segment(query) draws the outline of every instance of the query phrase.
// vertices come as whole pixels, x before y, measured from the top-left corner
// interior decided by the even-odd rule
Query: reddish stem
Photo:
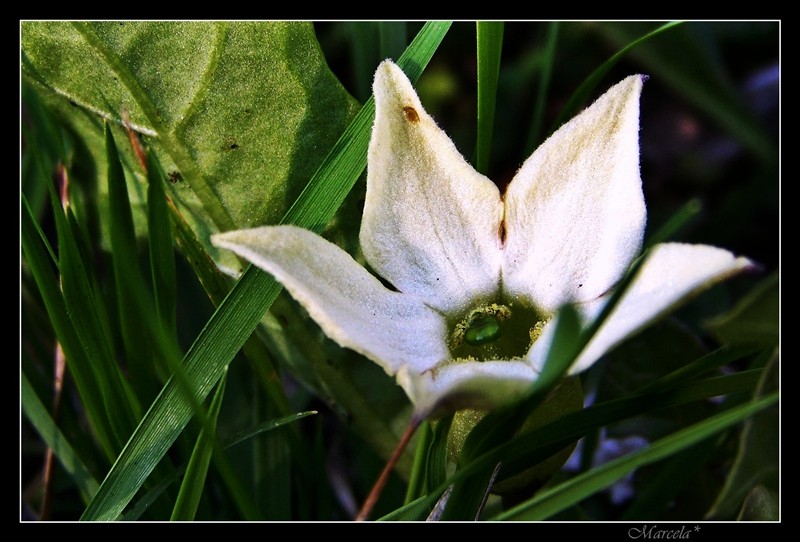
[[[363,521],[367,520],[387,483],[390,475],[395,466],[423,419],[413,416],[406,430],[393,453],[363,504],[358,514],[355,518],[355,521]]]

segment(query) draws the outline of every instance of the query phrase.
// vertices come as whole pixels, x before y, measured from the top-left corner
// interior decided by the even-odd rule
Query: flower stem
[[[367,520],[387,483],[391,473],[415,432],[423,420],[420,416],[414,415],[411,420],[406,430],[385,466],[383,470],[363,504],[359,512],[355,518],[355,521],[363,521]]]

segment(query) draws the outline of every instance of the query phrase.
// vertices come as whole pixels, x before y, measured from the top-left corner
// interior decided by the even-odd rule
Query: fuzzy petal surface
[[[506,195],[506,243],[503,266],[504,286],[512,297],[520,297],[550,313],[569,300],[579,302],[596,299],[610,289],[621,277],[641,248],[646,216],[639,169],[639,100],[643,77],[634,74],[617,84],[590,106],[559,129],[539,147],[523,165],[510,183]]]
[[[520,360],[503,360],[501,361],[488,361],[454,362],[420,374],[409,371],[401,370],[397,376],[398,382],[404,389],[414,405],[417,413],[427,417],[435,417],[439,414],[466,408],[489,409],[520,397],[528,390],[539,374],[528,361]]]
[[[443,316],[424,304],[420,298],[388,290],[342,249],[308,230],[288,225],[234,231],[212,236],[212,242],[217,246],[231,250],[274,276],[307,311],[329,337],[341,345],[361,353],[383,367],[392,376],[402,367],[420,373],[450,358],[446,344],[447,330]]]
[[[731,252],[714,246],[676,243],[663,243],[652,248],[638,273],[617,306],[571,367],[570,374],[576,374],[586,369],[619,343],[639,331],[695,294],[739,273],[755,267],[747,258],[734,256]],[[538,340],[533,345],[527,357],[535,367],[541,367],[552,339],[552,326],[547,326]],[[599,314],[607,299],[608,295],[579,307],[585,318],[590,321]]]
[[[400,68],[390,61],[384,61],[377,69],[374,84],[376,115],[369,147],[367,187],[360,240],[365,257],[372,267],[400,291],[420,296],[431,306],[445,313],[462,310],[477,299],[488,299],[498,293],[500,272],[500,229],[503,213],[503,204],[496,186],[467,163],[450,139],[426,112],[410,82]]]

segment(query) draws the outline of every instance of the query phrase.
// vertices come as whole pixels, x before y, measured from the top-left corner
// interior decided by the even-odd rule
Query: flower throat
[[[491,303],[482,305],[470,311],[454,325],[448,343],[453,359],[459,361],[509,360],[523,357],[540,334],[547,320],[536,310],[519,305]]]

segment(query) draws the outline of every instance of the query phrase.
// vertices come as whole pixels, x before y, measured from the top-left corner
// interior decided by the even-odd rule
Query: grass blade
[[[530,155],[533,151],[541,142],[541,134],[545,116],[548,90],[554,62],[559,26],[560,22],[555,21],[548,23],[548,28],[543,62],[539,82],[533,120],[526,147],[527,151],[526,155]]]
[[[171,378],[161,391],[112,467],[94,498],[82,515],[82,520],[113,520],[119,516],[152,470],[178,436],[193,413],[191,402],[184,397],[177,382]],[[209,321],[184,358],[185,379],[200,401],[205,398],[235,354],[248,338],[281,289],[273,278],[251,266],[240,279]],[[375,104],[371,99],[363,107],[286,215],[284,222],[319,230],[328,222],[366,165],[367,147]],[[451,23],[427,23],[398,62],[413,81],[417,79],[448,30]]]
[[[628,509],[623,514],[620,519],[624,521],[654,521],[661,517],[675,498],[710,459],[717,448],[717,439],[712,437],[676,454],[661,466],[655,476],[640,490]]]
[[[645,448],[596,468],[542,493],[536,497],[499,515],[494,519],[501,520],[533,521],[546,519],[556,513],[607,487],[638,467],[660,460],[700,442],[746,419],[778,401],[777,392],[759,400],[728,410],[657,441]]]
[[[379,50],[381,59],[392,58],[398,58],[404,51],[407,45],[407,23],[403,21],[378,22]]]
[[[741,89],[731,81],[736,77],[734,70],[719,61],[720,48],[715,46],[714,40],[707,40],[709,33],[714,33],[726,23],[702,22],[691,22],[655,43],[648,43],[636,50],[631,56],[646,70],[683,99],[748,148],[764,163],[777,165],[778,155],[777,139],[772,138],[742,98]],[[628,43],[633,37],[652,27],[653,23],[627,21],[623,23],[609,23],[595,26],[598,32],[615,44]],[[774,68],[777,73],[780,67],[776,57]]]
[[[669,240],[695,217],[699,214],[702,209],[702,204],[700,200],[695,198],[684,204],[677,212],[672,215],[668,221],[659,228],[656,232],[649,236],[644,245],[649,248],[655,245]]]
[[[55,191],[51,191],[51,200],[56,226],[59,251],[62,290],[67,312],[84,349],[89,367],[85,373],[94,377],[95,388],[101,397],[117,449],[118,451],[134,429],[140,413],[140,406],[124,377],[113,353],[112,342],[107,325],[107,312],[104,300],[95,295],[99,290],[94,276],[87,263],[91,261],[85,251],[81,251],[82,243],[81,232],[69,208],[64,212]]]
[[[408,504],[419,497],[424,494],[427,457],[433,437],[433,430],[429,421],[423,421],[417,433],[417,440],[413,462],[404,500],[404,504]]]
[[[160,164],[153,151],[149,150],[147,154],[147,172],[148,184],[147,203],[150,264],[152,283],[157,313],[168,335],[173,336],[177,334],[176,312],[177,284],[175,262],[173,247],[173,237],[168,204],[164,188],[165,177]]]
[[[269,521],[287,521],[291,519],[291,502],[297,497],[296,490],[292,484],[292,471],[298,467],[295,461],[301,461],[300,454],[294,455],[291,451],[288,432],[281,430],[277,430],[253,440],[251,451],[254,467],[252,472],[253,484],[255,488],[255,499],[259,506],[262,518]],[[274,414],[274,408],[264,401],[257,398],[251,410],[256,417],[265,416],[269,418]]]
[[[158,483],[148,490],[142,498],[138,500],[122,518],[125,521],[136,521],[160,495],[186,471],[187,465],[185,464],[175,470],[168,475],[161,478]],[[316,412],[310,411],[262,423],[255,427],[246,429],[225,440],[222,446],[223,451],[258,434],[289,424]],[[223,472],[220,473],[226,478],[225,467],[216,467]],[[248,507],[239,503],[240,508],[247,513]],[[254,513],[242,514],[251,518],[256,517]],[[219,452],[215,447],[215,458]]]
[[[224,394],[226,379],[223,375],[220,381],[208,412],[207,419],[198,437],[187,467],[184,477],[172,514],[171,521],[190,521],[194,519],[201,496],[214,448],[217,421]]]
[[[477,121],[476,168],[480,173],[487,174],[488,170],[495,111],[497,88],[499,77],[504,26],[504,22],[476,22],[477,44],[477,98],[478,104]]]
[[[138,250],[126,180],[116,145],[110,126],[106,125],[105,132],[106,151],[108,168],[109,213],[108,217],[120,329],[125,351],[125,358],[132,384],[141,400],[149,399],[155,390],[151,389],[151,383],[156,382],[154,368],[150,362],[159,358],[153,355],[153,346],[145,325],[147,321],[141,313],[134,309],[137,303],[150,298],[145,288],[138,255]]]
[[[31,385],[26,374],[22,371],[21,378],[21,387],[22,411],[54,454],[76,485],[84,500],[88,502],[98,490],[99,485],[78,456],[66,438],[61,432]]]
[[[91,428],[101,447],[109,459],[113,459],[116,448],[111,427],[96,382],[88,355],[76,332],[70,317],[55,274],[52,269],[48,243],[33,216],[24,193],[22,197],[21,232],[23,253],[27,264],[33,275],[46,309],[50,321],[67,359],[67,367],[75,382]]]
[[[172,201],[167,201],[178,246],[200,282],[213,305],[217,307],[223,302],[229,290],[228,278],[221,272]],[[273,403],[277,406],[283,415],[289,415],[291,411],[278,373],[263,342],[259,341],[257,337],[251,335],[245,343],[242,350],[252,369]]]
[[[351,41],[351,63],[355,88],[354,95],[359,101],[367,101],[371,93],[371,79],[375,68],[380,59],[378,57],[378,43],[376,23],[359,21],[352,21],[346,24],[349,26],[347,33]]]
[[[680,368],[637,390],[637,394],[643,394],[667,390],[679,384],[684,383],[700,375],[729,363],[736,361],[756,352],[755,348],[724,346]]]
[[[752,392],[759,379],[761,371],[756,370],[737,373],[722,377],[715,377],[688,383],[662,391],[638,394],[621,399],[607,401],[574,413],[565,415],[557,421],[520,436],[511,441],[500,446],[498,456],[504,463],[503,478],[508,477],[531,466],[591,431],[608,424],[654,410],[744,391]],[[483,458],[484,463],[488,465],[489,461]]]
[[[616,53],[608,60],[594,71],[575,92],[564,107],[554,123],[554,129],[558,128],[577,113],[581,105],[585,103],[588,97],[606,73],[634,48],[643,42],[681,23],[680,21],[667,23],[639,38],[631,42]]]
[[[434,430],[433,440],[428,451],[426,474],[426,489],[431,489],[439,486],[446,480],[447,474],[447,465],[448,453],[447,444],[448,436],[453,419],[452,415],[439,420]]]
[[[418,519],[426,513],[448,486],[470,476],[491,471],[498,462],[503,462],[502,480],[533,466],[586,434],[603,426],[650,411],[669,407],[752,389],[757,385],[761,371],[746,371],[741,373],[686,383],[664,391],[641,394],[597,404],[583,410],[566,415],[556,421],[514,438],[488,450],[467,464],[460,467],[446,482],[435,488],[431,488],[427,496],[392,517],[408,520]]]
[[[250,428],[245,429],[236,433],[227,439],[224,444],[225,449],[232,447],[253,437],[276,428],[292,423],[306,417],[317,414],[317,411],[305,411],[262,423]]]

